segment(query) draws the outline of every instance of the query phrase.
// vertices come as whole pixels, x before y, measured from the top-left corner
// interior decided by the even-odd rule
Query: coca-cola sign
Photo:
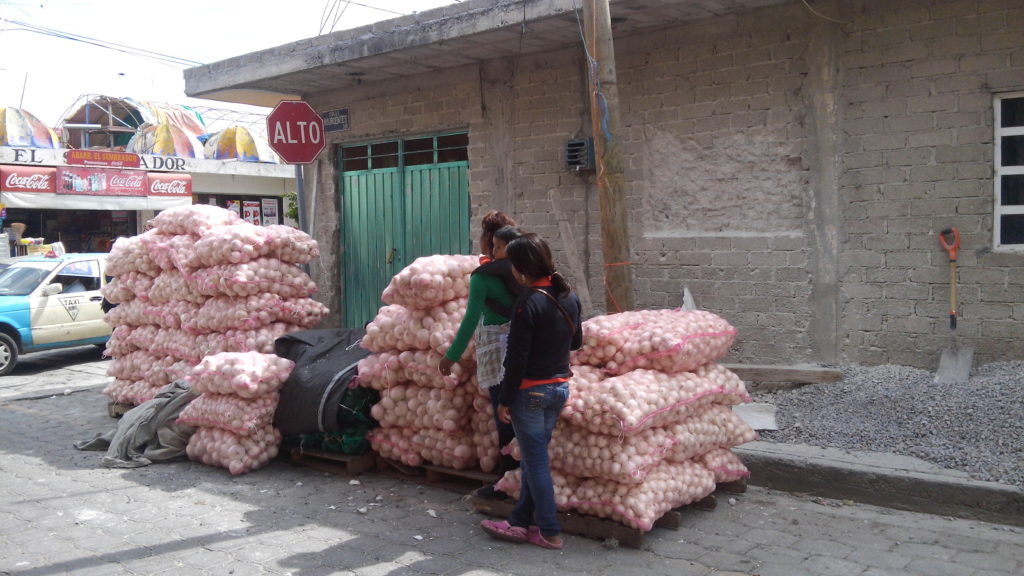
[[[154,196],[190,196],[192,193],[191,183],[192,184],[191,176],[187,174],[163,173],[157,173],[151,172],[147,174],[149,182],[149,195]]]
[[[0,190],[10,192],[30,192],[51,193],[55,192],[56,174],[56,168],[34,167],[15,165],[2,165],[0,169]]]
[[[146,172],[110,169],[97,169],[70,167],[61,167],[59,171],[59,182],[56,189],[57,194],[70,194],[96,196],[145,196],[147,193]]]

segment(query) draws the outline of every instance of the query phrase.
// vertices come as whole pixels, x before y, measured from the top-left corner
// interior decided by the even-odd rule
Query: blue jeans
[[[525,527],[537,525],[545,537],[557,536],[561,531],[557,517],[553,483],[550,468],[548,448],[556,421],[569,395],[569,387],[567,383],[541,385],[518,391],[515,401],[510,409],[512,423],[521,453],[521,481],[520,497],[508,520],[511,525]]]

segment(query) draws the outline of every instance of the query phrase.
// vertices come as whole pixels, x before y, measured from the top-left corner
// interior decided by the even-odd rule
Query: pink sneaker
[[[537,526],[530,526],[527,535],[527,541],[530,543],[543,548],[559,550],[563,549],[564,543],[560,537],[556,536],[545,538]]]
[[[480,524],[481,528],[488,534],[494,538],[508,541],[516,543],[522,543],[526,541],[528,536],[526,528],[511,525],[505,520],[500,521],[485,519]]]

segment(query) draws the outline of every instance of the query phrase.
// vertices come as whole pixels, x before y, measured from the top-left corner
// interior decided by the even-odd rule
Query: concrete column
[[[808,13],[810,35],[807,52],[808,74],[804,90],[809,127],[807,153],[811,176],[810,180],[812,210],[811,249],[809,267],[813,283],[811,295],[812,317],[810,327],[811,347],[819,361],[830,364],[837,362],[839,357],[839,286],[838,277],[840,214],[839,189],[839,137],[841,133],[838,102],[839,90],[838,52],[843,32],[838,24]]]

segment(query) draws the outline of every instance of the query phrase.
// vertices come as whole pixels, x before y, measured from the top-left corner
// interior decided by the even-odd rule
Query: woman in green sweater
[[[479,386],[489,392],[498,433],[499,449],[504,449],[514,436],[511,425],[497,419],[497,394],[503,373],[503,363],[512,305],[523,288],[512,276],[510,263],[505,258],[505,246],[521,235],[513,220],[501,212],[493,211],[484,216],[482,223],[481,248],[485,255],[481,257],[481,264],[471,275],[466,313],[451,345],[438,365],[441,373],[447,376],[474,336],[476,341],[477,378]],[[518,467],[516,460],[509,455],[503,453],[499,465],[499,473]]]

